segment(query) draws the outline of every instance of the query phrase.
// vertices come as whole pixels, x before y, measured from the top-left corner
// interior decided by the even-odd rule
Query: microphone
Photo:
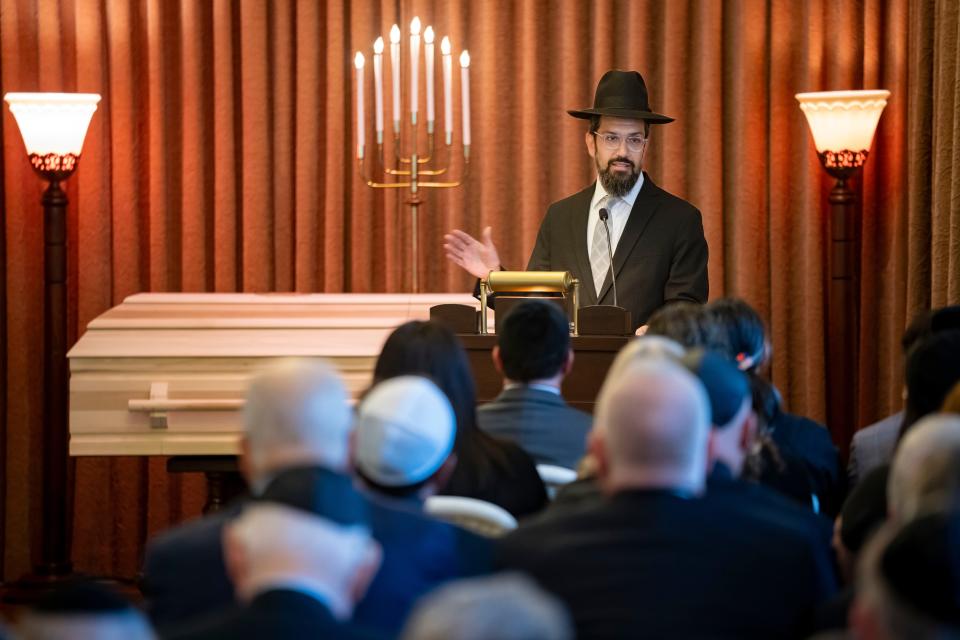
[[[598,211],[600,220],[604,226],[606,234],[608,253],[610,265],[609,267],[612,283],[613,298],[614,306],[618,306],[618,300],[616,278],[613,262],[612,243],[608,223],[609,213],[605,206]]]

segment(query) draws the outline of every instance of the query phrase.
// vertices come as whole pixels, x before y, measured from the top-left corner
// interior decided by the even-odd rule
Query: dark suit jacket
[[[707,261],[708,253],[700,212],[689,203],[662,190],[644,173],[644,181],[614,253],[613,264],[617,277],[619,305],[630,311],[635,328],[643,325],[653,312],[667,303],[675,301],[706,302],[708,295]],[[613,304],[611,279],[608,275],[599,293],[595,291],[588,250],[587,226],[590,203],[596,186],[591,186],[550,206],[541,225],[527,270],[570,271],[580,280],[580,305]]]
[[[668,491],[631,491],[522,527],[502,540],[498,560],[501,566],[527,572],[567,604],[576,625],[578,638],[802,638],[810,628],[815,607],[832,594],[835,587],[830,564],[821,545],[814,543],[809,530],[776,521],[769,514],[735,506],[742,501],[710,498],[685,498]]]
[[[351,478],[317,467],[290,469],[278,475],[269,485],[260,499],[278,502],[316,513],[341,524],[363,523],[370,527],[373,537],[383,546],[383,561],[369,589],[355,610],[354,620],[366,627],[393,633],[399,630],[416,599],[437,585],[452,579],[487,572],[491,559],[489,542],[464,530],[426,516],[417,505],[387,501],[357,492]],[[179,627],[217,610],[234,605],[234,594],[222,558],[221,536],[223,525],[240,512],[239,507],[229,513],[200,519],[165,532],[149,543],[146,556],[143,587],[152,620],[161,632]]]
[[[537,464],[550,464],[574,469],[584,454],[586,445],[586,436],[592,426],[592,416],[569,406],[560,395],[545,390],[522,386],[504,390],[492,401],[478,408],[477,415],[479,427],[490,434],[517,444],[533,457]]]
[[[298,640],[305,638],[318,638],[343,640],[373,637],[336,620],[324,604],[312,597],[294,590],[276,589],[259,594],[244,608],[208,618],[190,629],[168,636],[173,640],[241,640],[252,639]]]

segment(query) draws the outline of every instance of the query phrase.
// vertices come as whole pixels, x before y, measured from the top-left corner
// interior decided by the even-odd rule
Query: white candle
[[[373,60],[374,64],[375,88],[375,111],[376,131],[378,134],[378,143],[382,139],[383,123],[383,105],[382,68],[382,55],[384,47],[384,43],[382,37],[378,37],[374,44],[374,56]]]
[[[410,110],[413,122],[416,122],[416,115],[418,111],[418,79],[421,23],[418,17],[414,17],[410,24],[411,81],[410,84]]]
[[[449,38],[444,36],[441,42],[442,65],[444,98],[444,124],[447,140],[449,141],[452,134],[453,123],[452,110],[452,77],[451,48]]]
[[[434,32],[432,26],[427,26],[424,35],[424,40],[426,87],[426,95],[427,121],[431,123],[435,120],[434,97]]]
[[[395,130],[399,130],[400,114],[400,31],[398,26],[394,24],[391,29],[390,33],[391,49],[392,75],[393,99],[393,117]]]
[[[470,101],[469,78],[469,69],[470,57],[468,51],[464,50],[461,54],[460,58],[461,70],[462,104],[463,145],[468,147],[471,143],[470,130]]]
[[[361,52],[357,52],[354,63],[356,68],[356,82],[357,90],[356,94],[357,104],[357,157],[362,158],[363,154],[365,126],[364,119],[364,102],[363,79],[364,57]]]

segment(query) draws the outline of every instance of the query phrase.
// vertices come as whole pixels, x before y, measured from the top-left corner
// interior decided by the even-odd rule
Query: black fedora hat
[[[673,118],[650,111],[648,95],[644,80],[638,72],[630,71],[610,70],[603,75],[597,86],[593,107],[579,110],[568,110],[569,114],[577,118],[588,119],[595,115],[627,118],[644,120],[652,124],[660,124],[672,122]]]

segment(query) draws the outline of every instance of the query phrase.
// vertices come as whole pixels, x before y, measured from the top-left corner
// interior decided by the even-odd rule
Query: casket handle
[[[150,427],[155,428],[167,428],[167,421],[169,412],[184,411],[236,411],[243,408],[245,400],[241,398],[234,399],[200,398],[172,399],[168,397],[168,383],[162,382],[151,383],[149,399],[134,399],[128,400],[128,412],[146,412],[150,414]]]

